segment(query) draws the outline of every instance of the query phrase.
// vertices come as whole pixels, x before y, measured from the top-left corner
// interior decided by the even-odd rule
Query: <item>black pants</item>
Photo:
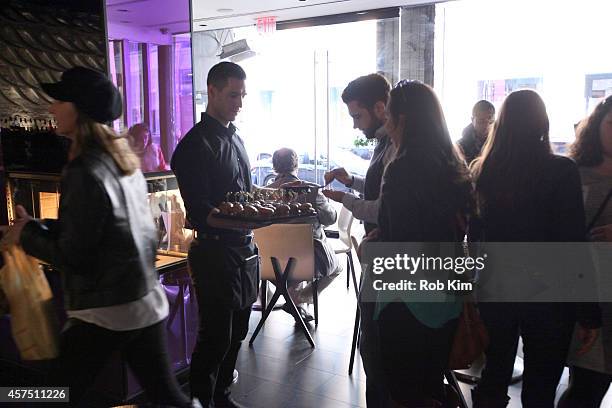
[[[363,366],[366,376],[366,404],[368,408],[390,408],[389,394],[385,386],[384,373],[382,368],[381,353],[381,348],[379,342],[379,331],[377,322],[374,318],[374,309],[376,304],[372,302],[360,302],[360,312],[361,332],[359,344],[359,350],[362,360]]]
[[[448,359],[457,324],[457,319],[452,320],[442,327],[434,329],[423,325],[410,311],[404,303],[397,302],[387,305],[381,313],[378,323],[379,329],[382,364],[385,377],[385,384],[393,400],[408,406],[419,406],[432,400],[445,401],[445,396],[443,376],[448,364]]]
[[[523,408],[553,408],[556,390],[564,368],[574,325],[566,304],[530,303],[481,303],[478,308],[489,333],[490,343],[486,353],[486,364],[474,393],[475,407],[505,407],[508,401],[507,390],[512,377],[519,335],[523,338],[524,366],[521,399]]]
[[[236,310],[231,307],[226,303],[226,299],[219,299],[216,293],[211,293],[211,287],[217,287],[224,282],[214,281],[225,273],[224,268],[223,252],[219,248],[207,247],[205,243],[200,246],[193,245],[189,253],[189,260],[199,305],[200,324],[197,342],[192,356],[190,376],[191,395],[199,399],[205,408],[214,397],[229,396],[233,377],[233,372],[241,344],[248,332],[248,326],[251,310],[251,306]]]
[[[579,367],[570,367],[570,380],[568,388],[559,401],[558,408],[599,408],[609,388],[612,381],[612,375],[602,373]]]
[[[101,369],[115,351],[120,351],[145,391],[148,399],[154,403],[166,406],[185,407],[190,406],[190,401],[181,391],[170,366],[167,351],[165,320],[146,328],[127,331],[113,331],[91,324],[71,319],[67,330],[62,333],[60,340],[60,355],[55,374],[52,379],[57,381],[57,386],[70,386],[70,406],[89,406],[83,398],[88,389],[92,386]]]

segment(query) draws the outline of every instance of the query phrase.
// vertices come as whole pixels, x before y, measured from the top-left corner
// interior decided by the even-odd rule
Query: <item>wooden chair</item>
[[[273,281],[276,289],[269,303],[262,302],[262,317],[248,343],[252,345],[262,327],[281,295],[289,307],[292,315],[313,348],[315,347],[314,341],[303,319],[288,292],[288,282],[313,281],[313,296],[315,325],[318,324],[318,301],[315,274],[315,264],[312,224],[277,224],[271,226],[255,230],[255,241],[259,249],[260,259],[260,271],[262,281]],[[265,291],[265,285],[261,286]]]

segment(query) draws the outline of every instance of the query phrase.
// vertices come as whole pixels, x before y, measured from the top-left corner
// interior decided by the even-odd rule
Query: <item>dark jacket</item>
[[[484,236],[480,237],[489,242],[585,242],[585,218],[580,177],[576,164],[570,159],[562,156],[550,155],[548,159],[542,160],[537,174],[533,174],[533,186],[530,193],[524,193],[522,197],[517,194],[502,195],[498,189],[494,191],[500,196],[486,198],[480,208],[482,225]]]
[[[251,232],[247,230],[230,230],[213,228],[207,224],[207,218],[211,210],[227,199],[226,193],[243,191],[248,192],[252,189],[249,160],[242,140],[236,132],[236,127],[230,123],[228,127],[223,126],[218,120],[205,113],[203,120],[198,123],[184,136],[176,147],[171,160],[171,167],[177,179],[181,195],[185,204],[188,227],[196,230],[214,235],[244,235]]]
[[[511,194],[505,196],[496,189],[497,198],[493,197],[484,200],[480,210],[482,218],[469,228],[477,234],[473,239],[495,242],[584,242],[586,238],[585,217],[580,177],[576,164],[571,159],[561,156],[551,155],[539,163],[539,169],[533,176],[533,186],[530,192],[522,196]],[[584,327],[599,327],[601,323],[601,313],[596,303],[570,304],[559,303],[552,306],[566,315],[568,319],[576,318]],[[577,268],[587,268],[589,265],[581,265]],[[568,262],[574,262],[571,258]]]
[[[62,175],[59,216],[57,221],[49,220],[42,223],[33,220],[24,227],[21,237],[21,244],[27,253],[56,267],[61,271],[64,291],[66,309],[74,310],[110,306],[137,300],[153,289],[157,278],[154,263],[156,248],[156,232],[146,197],[147,191],[145,179],[139,169],[131,175],[124,175],[108,153],[96,147],[90,147],[67,165]]]
[[[472,161],[480,155],[484,142],[477,137],[474,127],[471,123],[463,130],[461,139],[457,143],[462,153],[467,164],[470,165]]]
[[[456,227],[456,214],[468,207],[469,193],[470,188],[468,181],[463,185],[456,184],[447,174],[442,158],[433,156],[425,150],[416,147],[398,157],[388,165],[384,178],[379,217],[380,236],[382,241],[391,242],[453,242],[458,238]]]
[[[464,211],[469,207],[471,187],[469,181],[458,183],[451,178],[444,157],[438,152],[417,146],[411,146],[387,166],[382,187],[379,216],[380,242],[434,243],[423,247],[424,256],[439,256],[440,247],[436,243],[457,242],[460,238],[457,223],[457,214]],[[403,298],[410,312],[422,323],[431,328],[441,328],[449,321],[457,317],[461,310],[461,302],[450,295],[445,302],[414,302],[408,291],[401,294],[399,298]],[[405,278],[404,272],[386,271],[390,283]],[[450,275],[443,271],[434,271],[422,276],[428,278],[435,276],[441,279],[449,279]],[[384,308],[383,301],[379,308]]]

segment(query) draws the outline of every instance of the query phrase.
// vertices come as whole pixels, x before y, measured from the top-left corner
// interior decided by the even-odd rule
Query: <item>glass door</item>
[[[247,74],[246,89],[247,93],[242,110],[235,123],[244,141],[250,157],[253,183],[260,185],[269,184],[275,177],[271,156],[279,148],[287,147],[295,150],[298,156],[298,176],[305,180],[322,184],[324,173],[330,168],[343,167],[357,175],[365,175],[373,145],[360,146],[364,138],[359,130],[354,129],[346,106],[341,99],[342,92],[349,82],[359,76],[383,70],[386,59],[396,57],[397,52],[389,52],[389,46],[381,47],[381,24],[399,24],[396,17],[383,20],[372,20],[286,29],[264,34],[257,33],[256,26],[194,33],[194,62],[196,113],[206,110],[207,94],[205,79],[209,69],[219,61],[218,56],[223,46],[245,40],[252,52],[228,57],[243,67]],[[332,187],[345,190],[344,186],[337,183]]]

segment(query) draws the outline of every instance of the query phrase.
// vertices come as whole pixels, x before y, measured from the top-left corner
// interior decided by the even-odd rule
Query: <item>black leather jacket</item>
[[[62,177],[59,216],[58,220],[32,221],[26,224],[21,235],[21,244],[27,253],[51,264],[61,270],[66,310],[75,310],[116,305],[139,299],[155,287],[157,277],[154,267],[156,248],[156,234],[154,224],[146,198],[146,183],[139,169],[131,175],[124,175],[108,153],[97,147],[91,147],[69,163],[65,169]]]

